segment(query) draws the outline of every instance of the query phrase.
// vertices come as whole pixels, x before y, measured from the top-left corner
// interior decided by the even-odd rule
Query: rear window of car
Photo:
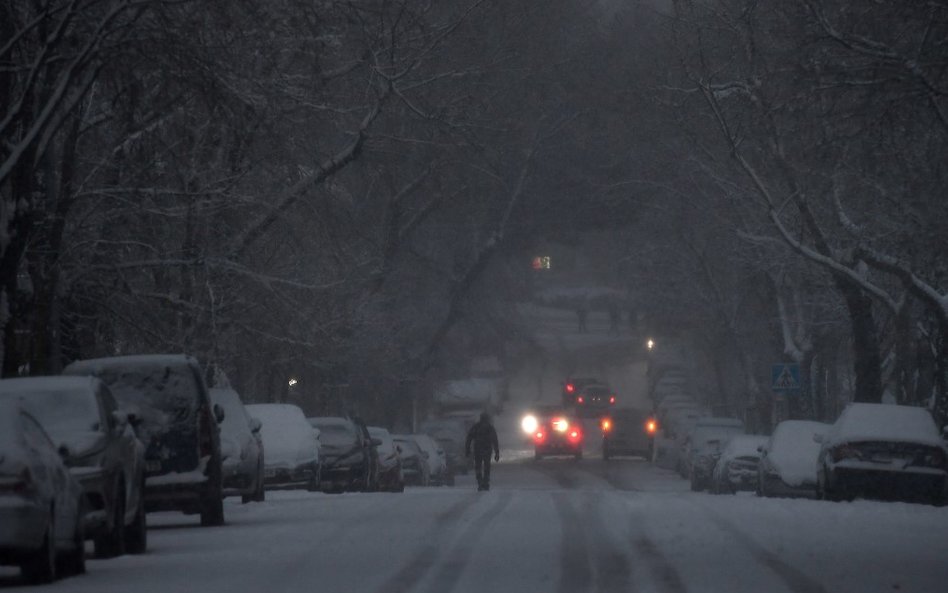
[[[610,390],[607,386],[597,385],[592,385],[587,387],[582,390],[589,395],[610,395]]]
[[[185,366],[157,365],[155,366],[123,367],[107,367],[100,370],[96,375],[108,385],[121,407],[138,415],[146,431],[161,431],[170,426],[185,425],[193,426],[200,401],[200,394],[191,369]]]
[[[13,392],[3,393],[0,397],[7,399],[20,399],[24,408],[39,422],[54,441],[59,442],[76,433],[100,430],[100,417],[98,405],[94,394],[88,390],[43,389],[30,391],[20,394]]]

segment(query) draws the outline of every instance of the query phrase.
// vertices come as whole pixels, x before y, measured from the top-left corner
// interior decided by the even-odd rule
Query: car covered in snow
[[[18,401],[2,400],[0,404],[0,564],[19,566],[25,580],[34,583],[49,583],[61,575],[85,573],[84,532],[84,493],[82,487],[64,464],[60,453],[38,421]]]
[[[818,462],[821,446],[813,437],[827,433],[830,425],[820,422],[801,420],[785,420],[777,425],[767,442],[762,446],[757,479],[757,494],[761,496],[774,497],[812,497],[816,496]]]
[[[310,425],[318,429],[320,434],[321,487],[325,492],[368,491],[375,488],[378,480],[376,453],[373,449],[378,443],[373,441],[371,436],[363,433],[362,427],[350,419],[342,417],[312,417],[307,419]]]
[[[376,449],[379,461],[378,486],[379,490],[394,492],[403,492],[405,485],[401,461],[394,439],[388,430],[384,428],[369,426],[368,430],[371,437],[378,440],[379,444]]]
[[[578,460],[583,458],[584,430],[581,421],[576,417],[566,413],[554,411],[537,415],[537,426],[533,434],[534,452],[535,461],[550,456],[571,456]]]
[[[924,408],[887,404],[850,403],[826,433],[817,437],[821,444],[818,466],[817,492],[819,497],[830,500],[850,500],[859,496],[894,498],[904,500],[922,500],[938,504],[945,502],[948,467],[948,451],[930,413]]]
[[[465,422],[459,418],[438,418],[424,421],[419,427],[419,432],[430,436],[442,447],[447,457],[448,469],[453,474],[467,474],[473,466],[473,460],[465,455],[464,449],[467,432],[469,428],[465,426]]]
[[[439,486],[448,485],[454,486],[454,476],[449,470],[446,454],[441,446],[427,434],[412,434],[410,436],[419,446],[425,453],[429,471],[429,485],[437,485]]]
[[[685,439],[680,460],[684,476],[688,478],[693,491],[704,490],[710,486],[712,472],[717,461],[730,438],[745,433],[743,422],[736,418],[720,417],[706,417],[698,420],[691,431]]]
[[[62,454],[64,462],[82,486],[85,494],[85,534],[94,540],[96,555],[102,559],[126,553],[143,553],[147,546],[144,500],[144,448],[134,433],[131,424],[137,424],[137,419],[121,411],[108,388],[98,379],[90,377],[55,376],[15,378],[0,380],[0,400],[19,401],[41,425]]]
[[[602,457],[605,461],[616,456],[639,456],[647,459],[651,458],[654,437],[658,427],[657,422],[651,414],[646,411],[627,408],[619,408],[599,422],[602,430]]]
[[[732,494],[738,491],[755,491],[757,486],[758,470],[758,465],[760,458],[760,450],[766,443],[768,439],[764,436],[748,435],[735,435],[730,438],[714,466],[712,473],[710,488],[712,493],[721,494]]]
[[[249,415],[261,422],[260,433],[265,453],[264,462],[264,473],[265,489],[306,489],[310,491],[319,491],[321,476],[320,433],[308,421],[303,412],[298,406],[290,404],[266,403],[268,404],[252,404],[245,406]]]
[[[209,390],[212,402],[224,409],[224,416],[220,426],[220,436],[222,456],[223,496],[240,496],[243,503],[265,500],[264,475],[264,452],[262,439],[260,435],[261,425],[260,420],[250,417],[238,393],[230,388],[216,387]]]
[[[212,405],[199,363],[193,357],[182,355],[134,355],[76,361],[65,368],[63,374],[95,376],[107,385],[121,409],[137,418],[135,431],[145,448],[145,503],[147,511],[179,510],[189,514],[198,512],[203,526],[223,525],[224,521],[219,423],[224,417],[223,409]]]
[[[406,485],[429,486],[430,467],[427,459],[428,455],[410,435],[404,434],[395,434],[393,438],[401,461],[403,474]]]

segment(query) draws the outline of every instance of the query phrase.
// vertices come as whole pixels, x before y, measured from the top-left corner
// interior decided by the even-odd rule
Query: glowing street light
[[[288,384],[291,388],[292,387],[298,384],[298,380],[295,378],[290,378],[288,382]]]
[[[652,338],[648,339],[646,344],[647,348],[649,351],[653,350],[654,346],[655,346],[655,342]]]

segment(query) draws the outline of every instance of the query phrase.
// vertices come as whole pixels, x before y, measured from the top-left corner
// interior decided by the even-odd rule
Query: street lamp
[[[655,346],[655,342],[653,339],[649,338],[646,343],[647,348],[649,351],[653,350],[654,346]]]
[[[291,388],[292,387],[298,384],[298,380],[295,378],[290,378],[288,382],[288,384]]]

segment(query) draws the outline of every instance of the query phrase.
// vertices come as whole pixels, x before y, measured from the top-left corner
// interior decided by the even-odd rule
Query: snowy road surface
[[[200,529],[195,518],[172,513],[150,515],[150,551],[144,556],[89,562],[88,574],[36,590],[100,593],[245,592],[490,593],[683,592],[948,592],[948,510],[919,505],[877,502],[833,503],[691,493],[678,476],[634,459],[604,461],[589,458],[580,462],[564,459],[503,463],[495,467],[494,488],[488,494],[475,492],[470,477],[461,478],[456,488],[409,489],[405,494],[311,494],[303,492],[269,493],[265,504],[226,504],[228,526]],[[14,571],[0,572],[0,588],[20,591]]]

